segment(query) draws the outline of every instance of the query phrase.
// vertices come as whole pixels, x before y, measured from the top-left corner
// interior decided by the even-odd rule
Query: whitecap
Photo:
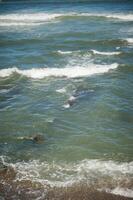
[[[107,18],[114,18],[126,21],[133,21],[133,14],[109,14],[111,15],[106,15]]]
[[[83,16],[98,17],[102,17],[116,19],[127,21],[133,21],[133,14],[129,14],[119,13],[109,13],[111,14],[105,13],[99,13],[101,14],[93,13],[83,13],[79,14],[77,13],[78,16]]]
[[[103,65],[87,64],[90,66],[85,67],[79,66],[75,67],[75,66],[72,67],[68,66],[64,68],[35,68],[24,70],[19,69],[15,67],[11,68],[3,69],[0,70],[0,77],[7,77],[15,73],[25,76],[29,78],[38,79],[42,79],[46,77],[64,77],[71,78],[84,77],[91,76],[97,74],[101,74],[106,73],[110,70],[112,69],[116,69],[118,66],[118,64],[116,63],[114,63],[110,65]]]
[[[37,24],[33,23],[19,22],[0,22],[0,26],[31,26],[40,25],[43,23],[35,23]]]
[[[23,13],[25,14],[15,13],[17,14],[12,14],[0,15],[0,26],[28,26],[39,25],[45,22],[45,23],[55,19],[61,16],[61,14],[56,14],[56,13],[54,14],[50,13],[52,14],[44,13],[31,13],[27,14]]]
[[[60,54],[70,54],[74,52],[72,51],[64,51],[58,50],[57,52]]]
[[[133,38],[128,38],[126,39],[125,39],[129,44],[133,45]]]
[[[28,22],[26,21],[31,22],[41,22],[54,19],[61,16],[61,14],[56,14],[56,13],[54,14],[50,13],[52,14],[46,13],[33,13],[25,14],[15,13],[17,14],[12,14],[0,15],[0,20],[6,20],[18,22],[17,21],[21,22],[19,21]]]
[[[101,17],[110,18],[128,21],[133,21],[133,14],[124,14],[118,13],[111,14],[103,13],[99,14],[95,13],[78,13],[74,12],[62,13],[47,13],[41,12],[43,13],[27,13],[29,14],[22,13],[4,14],[0,15],[0,26],[27,26],[40,25],[40,24],[52,21],[56,19],[60,19],[66,17],[76,17],[80,16],[87,17]]]
[[[118,55],[122,53],[117,51],[118,52],[102,52],[95,50],[90,50],[94,53],[93,54],[106,55],[108,56],[111,55],[109,56],[114,55]]]
[[[57,89],[56,92],[61,93],[66,93],[66,88],[64,86],[63,88]]]
[[[63,107],[66,108],[70,108],[70,104],[64,104]]]
[[[133,195],[133,190],[127,188],[117,187],[116,188],[111,190],[112,189],[102,189],[108,193],[113,193],[111,194],[119,195],[127,197],[131,197],[132,199]]]

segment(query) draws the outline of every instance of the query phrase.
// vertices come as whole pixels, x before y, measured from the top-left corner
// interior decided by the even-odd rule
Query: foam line
[[[29,78],[37,79],[41,79],[47,77],[64,77],[71,78],[84,77],[91,76],[97,74],[102,74],[107,72],[112,69],[116,69],[118,66],[118,64],[116,63],[109,65],[97,65],[91,64],[87,67],[81,67],[79,66],[75,67],[57,68],[34,68],[25,70],[21,70],[15,67],[11,68],[4,69],[0,70],[0,77],[8,77],[15,73],[25,76]]]

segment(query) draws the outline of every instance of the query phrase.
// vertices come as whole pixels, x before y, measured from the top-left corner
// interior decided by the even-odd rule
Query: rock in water
[[[0,169],[0,179],[5,181],[8,182],[12,181],[15,177],[16,175],[16,173],[13,167],[9,166],[3,165],[2,169]]]
[[[39,135],[37,135],[30,137],[29,136],[19,137],[16,139],[23,140],[28,140],[41,144],[39,143],[43,143],[44,139],[43,135],[37,134]]]
[[[43,143],[44,139],[45,138],[41,135],[37,135],[33,137],[33,141],[40,144],[41,143]]]

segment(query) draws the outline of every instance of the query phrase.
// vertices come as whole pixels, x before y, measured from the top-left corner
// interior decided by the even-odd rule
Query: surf
[[[133,21],[133,14],[127,14],[127,15],[119,13],[108,14],[104,13],[99,14],[95,13],[80,13],[76,12],[62,13],[63,12],[57,13],[49,13],[40,12],[36,13],[28,13],[30,14],[20,13],[5,14],[0,15],[0,26],[15,26],[19,25],[22,26],[26,26],[27,24],[30,26],[43,24],[44,23],[53,21],[57,19],[62,20],[64,20],[68,18],[75,17],[73,18],[80,17],[95,17],[99,18],[103,17],[109,19],[114,19],[128,21]]]
[[[110,65],[98,65],[90,64],[89,66],[85,67],[80,66],[72,67],[68,67],[70,66],[63,68],[34,68],[25,70],[21,70],[21,69],[15,67],[11,68],[4,69],[0,70],[0,77],[8,77],[14,74],[15,73],[25,76],[29,78],[38,79],[42,79],[46,77],[61,77],[74,78],[91,76],[93,75],[106,73],[110,70],[112,69],[116,69],[118,66],[118,64],[116,63],[114,63]]]

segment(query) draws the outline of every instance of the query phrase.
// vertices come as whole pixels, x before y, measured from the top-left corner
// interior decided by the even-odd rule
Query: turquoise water
[[[66,3],[43,3],[0,3],[0,153],[2,161],[13,165],[18,171],[19,177],[42,180],[46,180],[53,184],[61,184],[81,181],[92,182],[96,179],[100,180],[110,177],[114,187],[121,188],[121,181],[125,184],[124,189],[132,189],[127,186],[132,184],[133,166],[133,150],[132,146],[133,120],[133,94],[132,90],[133,76],[133,5],[132,1],[122,1],[115,3],[100,1],[99,3],[90,1],[76,3],[72,2]],[[21,137],[32,137],[38,134],[44,135],[45,141],[41,144],[37,144],[29,140],[22,140]],[[132,195],[131,191],[126,196]]]

